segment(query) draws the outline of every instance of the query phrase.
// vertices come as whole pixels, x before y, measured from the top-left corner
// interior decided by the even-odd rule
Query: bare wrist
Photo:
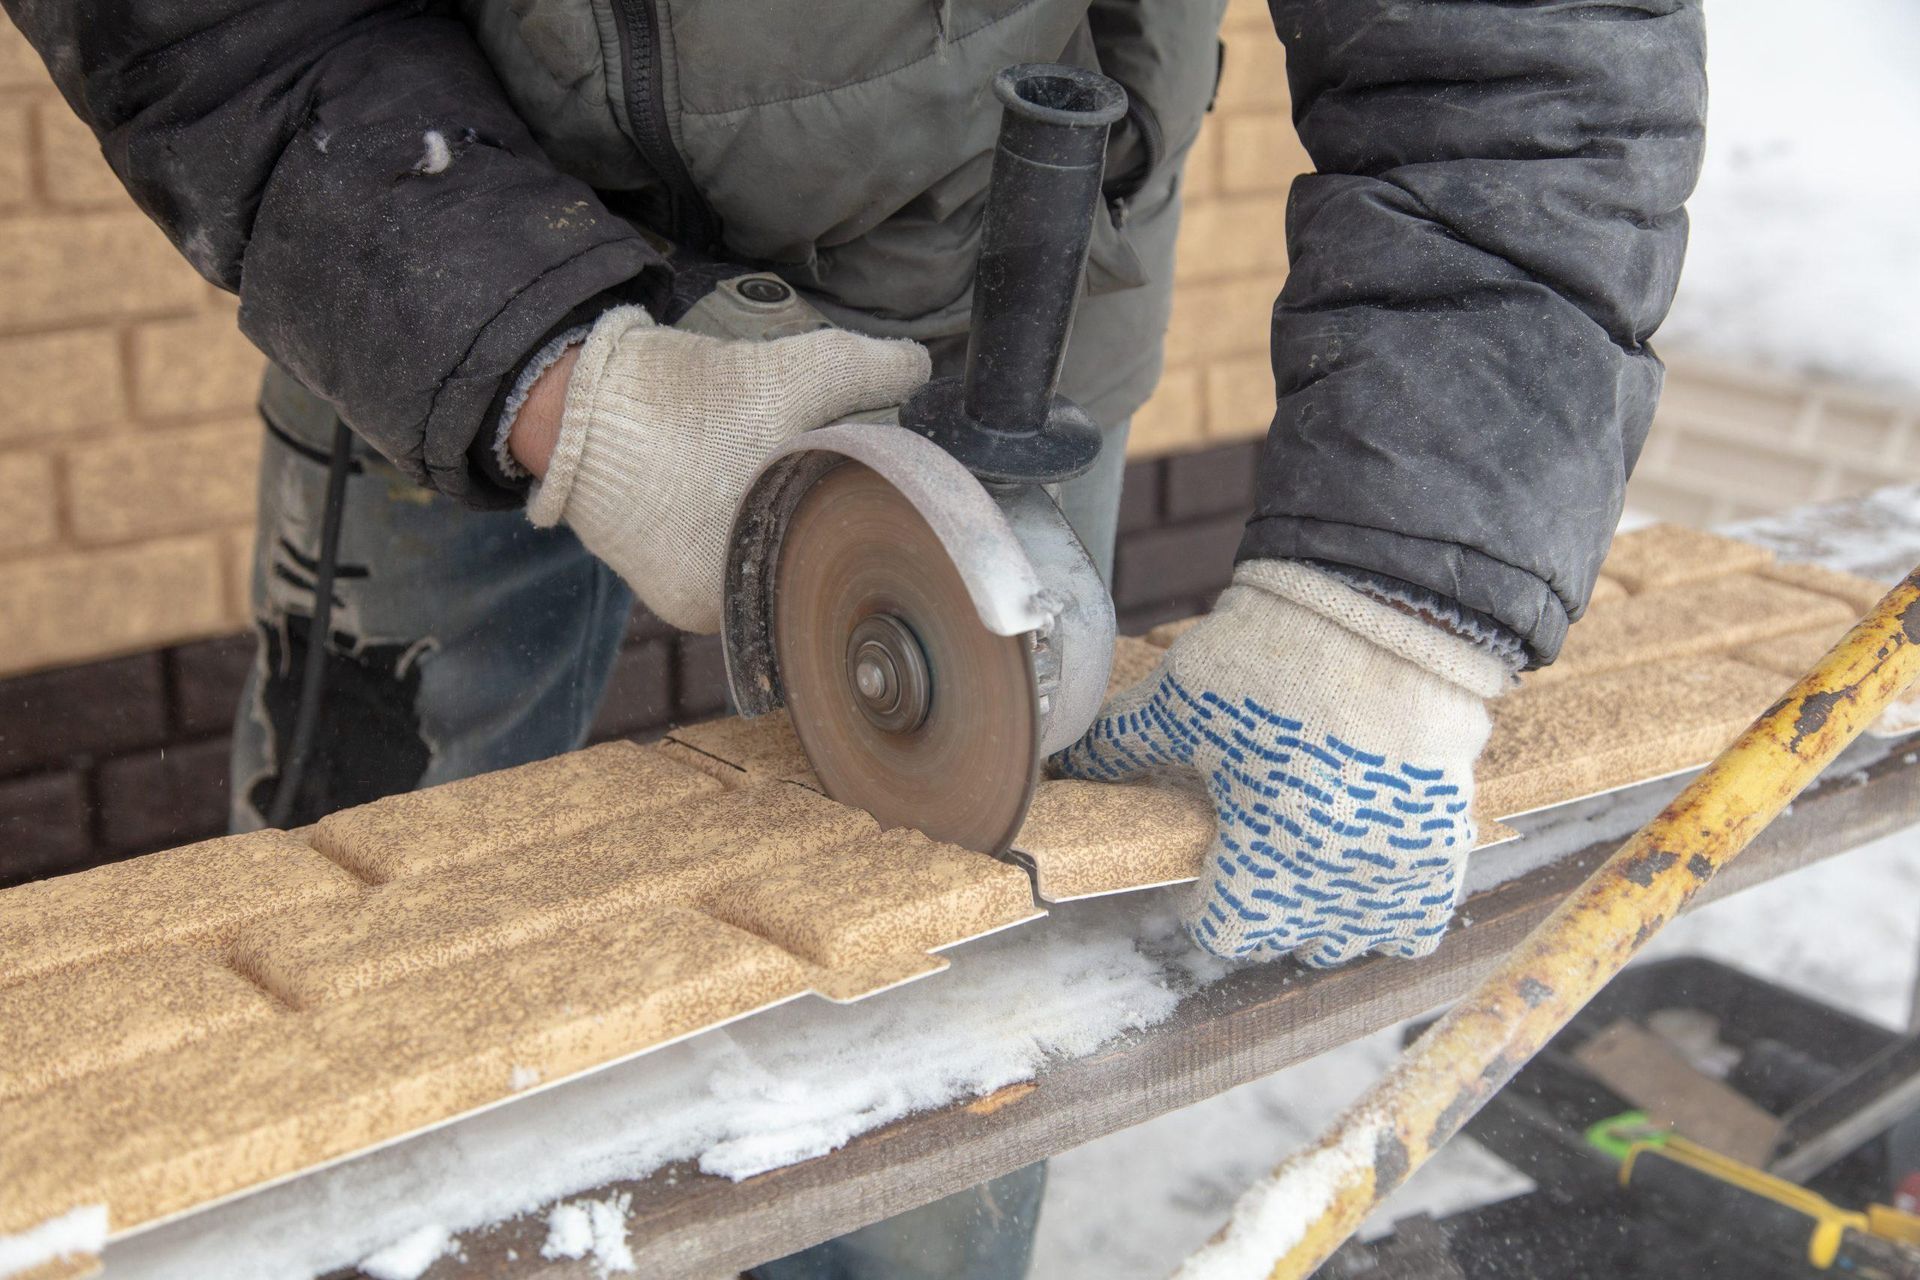
[[[513,460],[536,478],[544,478],[560,432],[566,403],[567,384],[579,354],[578,345],[568,349],[537,378],[514,419],[508,439],[508,450]]]

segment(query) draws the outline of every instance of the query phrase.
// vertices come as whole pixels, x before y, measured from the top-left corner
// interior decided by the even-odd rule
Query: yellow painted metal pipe
[[[1659,815],[1628,840],[1517,947],[1479,988],[1452,1006],[1318,1142],[1290,1159],[1241,1197],[1227,1226],[1177,1271],[1177,1280],[1303,1280],[1354,1232],[1373,1208],[1439,1148],[1619,971],[1637,951],[1897,697],[1920,677],[1920,568],[1881,601],[1814,669],[1762,715]]]

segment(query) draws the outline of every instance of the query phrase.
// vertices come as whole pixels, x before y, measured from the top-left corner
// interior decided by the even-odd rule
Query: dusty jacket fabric
[[[621,302],[657,303],[670,273],[642,227],[720,255],[781,270],[849,327],[930,339],[938,361],[956,352],[993,130],[990,72],[1015,60],[1063,60],[1108,70],[1151,110],[1116,133],[1108,163],[1114,216],[1101,225],[1065,387],[1111,421],[1132,411],[1157,379],[1172,270],[1178,167],[1212,92],[1219,0],[834,0],[775,6],[756,0],[306,0],[298,5],[249,0],[4,0],[130,190],[204,276],[239,294],[246,334],[408,473],[474,506],[521,500],[476,447],[514,370],[552,331]],[[1585,599],[1657,392],[1660,367],[1644,343],[1670,299],[1685,233],[1679,206],[1695,175],[1704,97],[1698,0],[1429,5],[1425,0],[1273,0],[1303,136],[1322,173],[1297,183],[1285,232],[1295,266],[1273,326],[1280,401],[1244,556],[1300,556],[1374,572],[1444,594],[1514,629],[1545,659]]]
[[[1551,660],[1591,591],[1658,397],[1663,369],[1647,341],[1669,309],[1687,239],[1683,203],[1698,176],[1705,114],[1704,41],[1700,0],[1435,4],[1422,0],[1272,0],[1277,27],[1286,44],[1295,121],[1318,172],[1293,184],[1286,221],[1291,270],[1275,311],[1272,346],[1279,400],[1242,557],[1300,557],[1351,566],[1431,589],[1518,632],[1537,662]]]

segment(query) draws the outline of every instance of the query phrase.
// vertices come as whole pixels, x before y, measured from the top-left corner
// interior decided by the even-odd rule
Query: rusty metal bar
[[[1177,1280],[1303,1280],[1359,1227],[1369,1212],[1451,1137],[1675,915],[1920,674],[1920,571],[1919,567],[1890,592],[1817,666],[1762,715],[1659,815],[1623,845],[1530,934],[1481,986],[1454,1005],[1315,1144],[1292,1157],[1243,1195],[1227,1225],[1177,1271]]]

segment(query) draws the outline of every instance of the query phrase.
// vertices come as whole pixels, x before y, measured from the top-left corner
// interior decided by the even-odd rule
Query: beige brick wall
[[[131,203],[21,37],[0,18],[0,674],[65,664],[245,626],[241,548],[249,541],[259,430],[250,416],[262,358],[236,331],[232,300],[204,283]]]
[[[1263,435],[1273,412],[1273,382],[1267,355],[1269,315],[1287,270],[1283,232],[1286,195],[1293,178],[1311,167],[1291,125],[1283,51],[1261,0],[1230,0],[1224,33],[1228,49],[1219,96],[1188,162],[1166,375],[1157,394],[1135,419],[1129,454],[1145,456]]]
[[[0,406],[0,675],[69,663],[245,627],[245,567],[259,434],[250,414],[262,358],[234,329],[232,300],[202,282],[131,203],[17,31],[0,18]],[[1279,232],[1287,182],[1306,164],[1288,122],[1283,56],[1259,0],[1232,0],[1227,37],[1231,48],[1218,106],[1189,164],[1188,212],[1166,382],[1136,423],[1133,453],[1160,453],[1264,431],[1272,385],[1264,354],[1266,317],[1286,268]]]
[[[1628,509],[1653,518],[1702,525],[1753,517],[1794,505],[1832,500],[1891,484],[1920,481],[1920,396],[1858,387],[1819,378],[1777,373],[1669,351],[1667,382],[1653,428],[1628,489]]]

